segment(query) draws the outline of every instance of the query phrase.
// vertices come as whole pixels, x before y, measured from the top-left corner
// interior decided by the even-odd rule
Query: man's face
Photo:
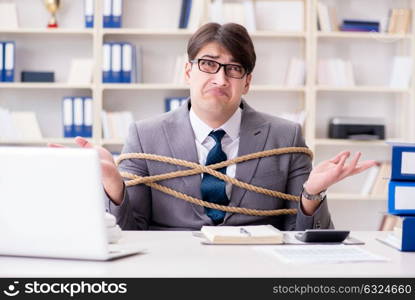
[[[223,67],[215,74],[211,74],[200,71],[197,63],[187,63],[185,67],[185,74],[186,80],[190,85],[190,94],[192,102],[192,106],[195,111],[204,114],[208,114],[214,119],[216,115],[219,119],[224,116],[229,117],[235,112],[241,101],[241,96],[248,92],[252,74],[246,75],[241,79],[232,78],[227,76]],[[195,59],[203,58],[216,61],[222,64],[233,64],[241,66],[240,62],[236,62],[228,50],[219,45],[218,43],[213,42],[204,46],[195,57]]]

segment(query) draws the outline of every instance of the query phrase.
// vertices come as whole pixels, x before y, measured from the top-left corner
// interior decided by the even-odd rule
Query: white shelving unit
[[[164,97],[188,96],[188,86],[172,84],[175,56],[185,53],[186,44],[193,31],[185,29],[177,29],[180,11],[181,0],[124,0],[124,28],[116,29],[102,28],[102,1],[95,1],[95,28],[84,29],[83,0],[62,0],[62,9],[58,14],[59,29],[46,29],[48,14],[40,1],[16,0],[22,29],[0,29],[0,40],[15,40],[17,49],[16,56],[16,78],[18,82],[21,70],[54,70],[56,78],[56,83],[0,83],[0,106],[16,110],[32,110],[36,112],[45,138],[39,141],[0,140],[0,145],[45,145],[49,143],[73,144],[73,139],[62,139],[61,102],[62,96],[93,96],[94,102],[93,143],[107,147],[111,150],[120,150],[124,141],[102,139],[101,109],[110,111],[131,110],[136,119],[151,117],[164,111]],[[367,33],[353,32],[319,32],[317,26],[317,0],[303,0],[305,9],[305,27],[303,32],[285,32],[259,31],[251,34],[257,51],[257,65],[254,71],[253,85],[246,99],[254,108],[275,114],[305,110],[307,114],[304,133],[308,145],[316,154],[316,163],[332,156],[344,148],[362,151],[366,159],[388,160],[389,150],[384,141],[353,141],[327,139],[328,118],[341,115],[378,116],[387,119],[387,139],[415,139],[415,128],[414,79],[408,88],[388,88],[387,83],[390,67],[391,56],[405,54],[415,59],[415,27],[412,21],[410,34]],[[102,84],[101,79],[102,44],[107,41],[128,41],[143,47],[143,84]],[[386,18],[388,9],[398,7],[414,8],[414,0],[401,1],[381,0],[376,2],[368,0],[321,0],[326,3],[338,7],[339,17],[375,19]],[[357,86],[345,87],[319,86],[316,79],[317,62],[319,58],[338,57],[351,59],[355,67]],[[88,85],[72,85],[66,83],[71,58],[94,58],[94,81]],[[305,58],[307,72],[305,86],[285,87],[283,82],[289,59],[293,57]],[[360,196],[358,188],[350,189],[351,185],[360,185],[364,179],[364,174],[335,187],[329,196],[333,199],[372,200],[386,200],[382,197]]]

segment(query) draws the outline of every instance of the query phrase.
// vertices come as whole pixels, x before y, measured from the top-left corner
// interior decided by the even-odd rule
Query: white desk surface
[[[295,264],[287,264],[270,255],[260,253],[251,246],[229,245],[202,245],[199,238],[194,237],[190,232],[135,231],[133,232],[123,232],[123,238],[120,243],[134,244],[147,249],[146,253],[107,262],[94,262],[70,260],[14,257],[0,256],[0,277],[415,277],[415,252],[400,252],[377,241],[374,237],[385,236],[388,232],[352,232],[351,236],[358,238],[366,242],[362,247],[372,252],[389,258],[390,262],[367,263],[323,264],[324,265],[312,264],[301,265]]]

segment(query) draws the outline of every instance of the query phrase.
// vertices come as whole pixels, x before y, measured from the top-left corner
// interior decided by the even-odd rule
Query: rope
[[[221,173],[215,170],[234,164],[254,159],[291,153],[299,153],[306,154],[313,158],[312,151],[304,147],[289,147],[285,148],[273,149],[241,156],[233,159],[206,166],[187,161],[159,155],[142,153],[127,153],[120,155],[116,163],[117,167],[122,160],[133,159],[143,159],[164,162],[170,164],[191,168],[192,169],[178,171],[152,176],[140,176],[126,172],[120,172],[122,177],[132,179],[124,183],[128,186],[143,184],[180,199],[205,207],[221,210],[226,212],[235,213],[258,216],[273,216],[287,214],[296,214],[298,210],[294,209],[262,210],[252,209],[220,205],[209,202],[193,197],[156,183],[158,181],[180,177],[195,175],[202,173],[206,173],[244,189],[258,193],[274,197],[292,201],[300,201],[300,197],[252,185],[238,180]]]

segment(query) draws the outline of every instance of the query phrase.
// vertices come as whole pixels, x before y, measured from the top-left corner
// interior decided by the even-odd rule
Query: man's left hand
[[[324,161],[315,167],[313,168],[307,181],[305,184],[306,191],[310,194],[318,194],[337,182],[345,178],[362,172],[371,167],[377,165],[376,161],[370,160],[359,162],[361,156],[361,152],[357,152],[348,164],[346,164],[346,160],[350,157],[350,150],[341,152],[331,159]]]

